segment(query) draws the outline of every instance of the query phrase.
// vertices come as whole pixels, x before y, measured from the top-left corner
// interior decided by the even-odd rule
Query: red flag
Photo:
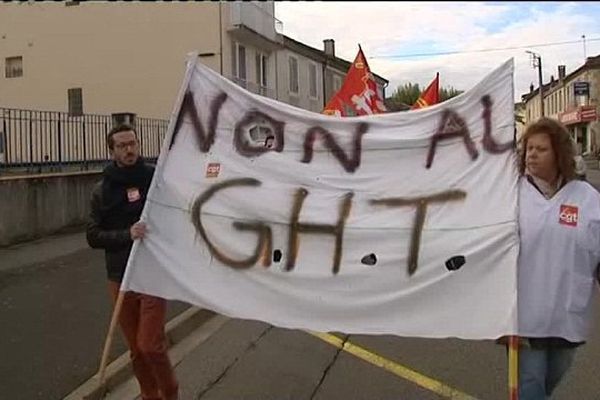
[[[354,110],[357,115],[362,115],[384,113],[386,109],[380,96],[377,90],[377,85],[368,65],[367,61],[359,44],[359,51],[346,76],[345,80],[340,89],[330,100],[323,111],[324,114],[344,116],[344,105]]]
[[[421,94],[419,98],[411,108],[411,110],[414,109],[424,108],[439,102],[439,73],[436,73],[436,77],[430,84]]]
[[[344,110],[344,106],[342,102],[336,93],[330,100],[326,106],[322,113],[324,114],[338,116],[338,117],[345,116],[346,114]]]

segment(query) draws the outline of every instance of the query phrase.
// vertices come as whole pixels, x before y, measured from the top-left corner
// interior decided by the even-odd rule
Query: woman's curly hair
[[[575,149],[573,141],[569,133],[562,123],[550,118],[543,117],[528,126],[520,139],[519,172],[524,175],[526,168],[526,163],[525,163],[527,142],[532,135],[539,134],[546,134],[549,136],[556,160],[559,173],[562,177],[568,181],[575,179]]]

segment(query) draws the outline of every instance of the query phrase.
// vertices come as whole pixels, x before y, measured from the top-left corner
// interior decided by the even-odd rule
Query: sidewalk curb
[[[99,376],[97,373],[68,395],[62,400],[100,400],[109,392],[114,390],[133,377],[132,372],[130,367],[129,352],[127,351],[107,366],[106,371],[106,382],[105,387],[100,387]],[[173,358],[174,354],[181,346],[177,345],[185,343],[185,339],[201,326],[206,324],[216,325],[212,321],[216,319],[220,321],[219,317],[224,318],[210,311],[192,306],[168,322],[165,327],[166,334],[169,345],[169,354],[174,365],[177,365]],[[178,364],[183,356],[180,356],[177,362]]]
[[[181,342],[169,350],[169,356],[175,370],[177,370],[178,365],[183,362],[186,356],[208,339],[231,319],[221,315],[216,315],[193,332]],[[106,394],[103,400],[140,400],[140,390],[136,378],[131,375],[128,380],[116,387]]]

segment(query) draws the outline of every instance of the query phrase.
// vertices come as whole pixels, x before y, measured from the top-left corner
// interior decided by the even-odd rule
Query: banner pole
[[[122,306],[124,298],[125,292],[120,290],[113,310],[113,311],[108,332],[106,337],[101,360],[98,373],[99,377],[99,383],[102,388],[105,384],[105,376],[107,363],[110,350],[112,344],[112,340]]]
[[[519,336],[509,336],[508,349],[508,366],[509,400],[518,400],[518,358]]]

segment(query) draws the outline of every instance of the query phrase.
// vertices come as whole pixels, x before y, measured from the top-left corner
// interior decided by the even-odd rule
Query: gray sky
[[[388,96],[398,85],[408,82],[416,82],[425,88],[439,71],[441,85],[467,90],[507,59],[515,58],[515,100],[528,91],[530,83],[537,85],[537,71],[532,68],[530,56],[524,51],[528,49],[541,54],[545,83],[552,75],[557,76],[557,65],[567,65],[567,75],[584,62],[584,48],[581,36],[586,35],[586,56],[600,55],[600,2],[443,2],[275,2],[275,15],[284,24],[281,33],[319,49],[323,48],[323,39],[332,38],[336,43],[336,55],[350,61],[354,59],[360,43],[373,71],[389,79]],[[422,54],[502,48],[528,46],[530,47],[510,50],[442,55],[416,56]],[[539,46],[529,46],[536,44],[549,44],[559,42],[576,42],[569,44]]]

